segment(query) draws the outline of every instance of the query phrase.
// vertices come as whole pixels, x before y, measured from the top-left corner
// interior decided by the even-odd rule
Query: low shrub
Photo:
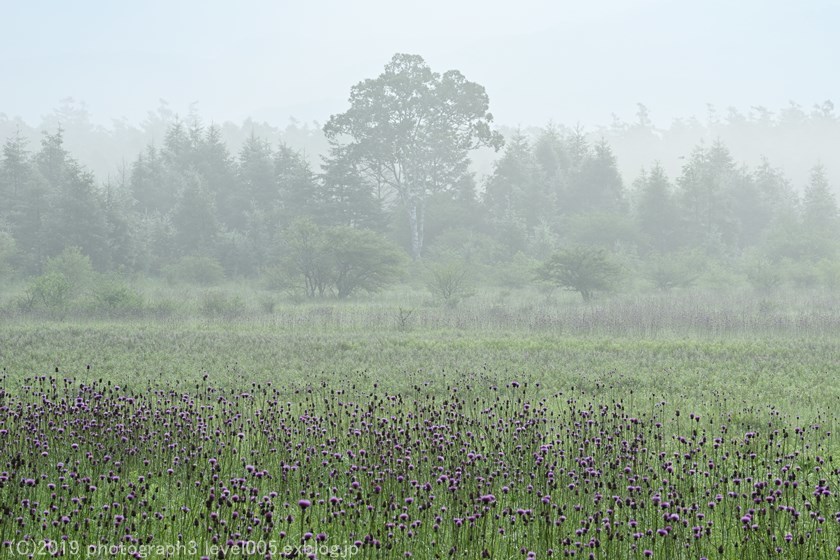
[[[174,263],[164,266],[162,270],[163,276],[171,283],[189,283],[204,286],[215,286],[221,283],[225,279],[224,269],[220,263],[215,258],[203,256],[187,256]]]

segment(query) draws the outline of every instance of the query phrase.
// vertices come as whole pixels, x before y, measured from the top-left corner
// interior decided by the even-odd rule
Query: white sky
[[[708,102],[722,112],[731,105],[744,112],[759,104],[775,111],[794,101],[807,107],[830,98],[840,105],[840,32],[840,0],[553,0],[426,0],[418,3],[395,0],[146,0],[133,2],[117,0],[0,0],[0,112],[35,124],[68,96],[86,103],[97,123],[123,117],[136,124],[163,99],[183,114],[194,101],[205,120],[238,122],[250,115],[282,126],[291,115],[299,120],[324,122],[330,114],[344,110],[351,85],[377,75],[395,52],[420,53],[437,72],[455,68],[486,87],[497,123],[508,125],[544,125],[549,121],[590,127],[610,123],[613,113],[625,120],[633,120],[637,101],[647,105],[655,122],[664,127],[675,117],[705,117]]]

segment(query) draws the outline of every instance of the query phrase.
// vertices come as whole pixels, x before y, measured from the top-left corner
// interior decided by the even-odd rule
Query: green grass
[[[736,338],[684,337],[647,338],[639,336],[613,337],[489,332],[439,329],[398,332],[392,329],[367,332],[350,329],[276,328],[270,325],[226,322],[176,323],[95,321],[83,323],[13,323],[0,326],[0,366],[11,379],[54,372],[82,379],[105,379],[126,385],[150,380],[189,385],[207,373],[221,386],[270,380],[291,387],[324,381],[335,384],[349,372],[360,372],[360,382],[377,382],[389,391],[409,391],[415,372],[446,384],[465,374],[485,373],[498,381],[514,377],[541,381],[549,390],[574,389],[596,393],[608,386],[641,394],[658,394],[698,404],[710,400],[713,393],[805,414],[813,409],[840,405],[840,335],[818,337],[740,336]]]
[[[840,485],[840,331],[834,329],[837,307],[831,295],[786,295],[776,299],[696,296],[615,299],[588,306],[566,298],[536,302],[526,294],[485,294],[454,310],[429,306],[417,295],[367,302],[293,305],[282,301],[272,313],[261,312],[247,295],[248,312],[229,317],[204,317],[189,301],[191,295],[177,315],[109,319],[83,313],[60,321],[10,313],[0,325],[0,364],[4,401],[18,411],[2,424],[21,436],[3,443],[0,470],[32,474],[79,455],[66,436],[50,436],[50,457],[33,454],[30,422],[67,422],[68,410],[30,415],[44,401],[70,403],[77,392],[105,394],[106,411],[130,422],[132,406],[156,414],[188,414],[173,439],[179,451],[154,445],[168,425],[141,419],[131,430],[154,435],[116,469],[127,482],[142,476],[154,482],[134,486],[146,507],[130,511],[137,533],[155,533],[160,542],[174,542],[179,532],[207,547],[210,534],[244,529],[240,508],[220,503],[205,511],[183,484],[195,479],[202,492],[217,492],[251,461],[273,477],[249,482],[260,496],[280,492],[271,508],[282,519],[269,537],[283,529],[287,543],[299,544],[305,530],[328,532],[328,543],[352,543],[366,531],[391,549],[363,548],[362,557],[445,557],[453,545],[459,558],[478,558],[486,547],[494,558],[524,558],[523,548],[544,559],[549,549],[589,554],[585,544],[575,545],[574,527],[591,527],[594,494],[614,495],[643,475],[654,481],[641,492],[641,509],[615,512],[616,539],[603,537],[596,558],[644,558],[643,548],[660,558],[834,558]],[[435,484],[435,509],[415,509],[428,497],[391,476],[403,460],[392,456],[396,444],[413,448],[418,481],[437,476],[419,457],[441,455],[447,473],[465,471],[464,490],[451,493]],[[691,526],[675,526],[665,539],[654,534],[668,525],[650,499],[661,492],[684,517],[693,503],[714,523],[709,535],[692,541]],[[802,522],[752,501],[745,478],[770,481],[778,477],[802,486],[784,490],[779,499],[805,514]],[[310,460],[310,448],[342,453],[362,445],[388,463],[367,473],[350,471],[350,458],[329,459],[329,470]],[[318,500],[330,493],[354,501],[353,479],[359,479],[377,514],[351,511],[347,519]],[[68,507],[61,495],[51,499],[43,484],[32,489],[0,484],[0,503],[14,504],[26,499]],[[509,513],[459,527],[452,523],[484,492],[496,496],[492,511]],[[454,448],[437,449],[424,437],[408,437],[436,424],[442,433],[462,439],[464,429],[487,438],[484,444],[467,438]],[[114,440],[107,430],[85,440],[82,451],[123,456],[133,443]],[[611,468],[631,459],[613,446],[592,443],[611,434],[619,441],[642,438],[630,476]],[[109,543],[121,536],[100,513],[87,533],[80,528],[72,535]],[[393,532],[405,497],[417,500],[405,513],[422,523],[413,538]],[[121,484],[99,483],[107,490],[89,495],[97,511],[127,491]],[[464,458],[468,448],[488,456],[504,451],[504,467],[471,463]],[[196,424],[211,409],[221,411],[206,422],[217,433],[205,444],[194,439]],[[532,453],[547,443],[546,459],[563,478],[556,485]],[[637,549],[627,539],[631,520],[655,532],[639,538]],[[580,460],[588,455],[604,475],[584,480]],[[115,470],[110,462],[77,467],[94,478]],[[739,520],[751,507],[760,530],[746,531]],[[834,494],[817,502],[809,495],[825,480]],[[528,479],[551,498],[545,509],[527,486]],[[211,455],[221,460],[218,483],[206,466]],[[296,502],[302,496],[315,502],[308,514],[300,516]],[[390,505],[367,493],[374,484],[382,484]],[[523,506],[534,510],[509,523],[505,517]],[[507,474],[483,485],[476,480],[500,469]],[[187,504],[190,512],[167,517],[173,504]],[[400,307],[414,309],[407,324],[398,324]],[[717,493],[725,496],[717,509],[705,510]],[[783,544],[785,534],[803,537],[802,544]],[[300,469],[283,475],[281,465],[296,461]],[[223,528],[207,517],[212,510],[228,523]],[[17,542],[21,535],[4,528],[3,539]],[[291,427],[276,441],[272,431],[281,424]],[[163,515],[163,521],[141,518],[141,511]],[[707,470],[709,461],[720,466],[706,477],[694,472]],[[0,509],[0,527],[15,517]],[[187,460],[167,475],[176,455]],[[139,404],[125,405],[118,395],[131,395]],[[58,539],[62,524],[46,532]],[[16,453],[30,461],[15,467]],[[247,427],[262,426],[263,436]]]

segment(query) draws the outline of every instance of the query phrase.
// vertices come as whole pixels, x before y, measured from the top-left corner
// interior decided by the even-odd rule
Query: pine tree
[[[381,202],[375,195],[373,186],[366,180],[357,164],[347,153],[347,149],[335,144],[330,148],[330,154],[324,158],[318,188],[320,192],[317,198],[322,206],[321,211],[321,224],[329,226],[346,226],[381,231],[385,228],[385,218]]]
[[[516,133],[508,142],[500,159],[495,163],[493,173],[486,182],[483,202],[492,220],[498,225],[521,227],[527,232],[531,232],[550,210],[550,202],[544,191],[538,168],[528,141],[522,133]]]
[[[301,154],[282,143],[278,149],[274,157],[275,178],[278,189],[280,209],[285,222],[289,223],[294,219],[306,216],[314,218],[320,213],[321,207],[316,186],[315,177],[308,163]]]
[[[132,165],[129,183],[129,189],[136,203],[136,210],[141,213],[159,212],[164,213],[169,211],[174,205],[176,198],[176,194],[167,181],[167,175],[163,159],[158,151],[152,146],[148,146],[145,152],[140,154]]]
[[[732,201],[734,189],[740,177],[727,147],[721,141],[716,141],[709,149],[700,146],[694,150],[689,161],[683,168],[682,175],[678,180],[679,192],[678,198],[685,221],[687,235],[694,245],[703,245],[710,249],[714,247],[735,245],[738,239],[738,224]]]
[[[638,228],[652,250],[663,253],[675,250],[680,245],[680,220],[672,186],[660,164],[656,162],[649,173],[645,173],[636,181],[637,199],[634,211],[634,217]]]
[[[242,147],[239,153],[237,174],[240,187],[235,205],[239,213],[238,220],[243,220],[245,213],[250,206],[251,202],[262,208],[274,206],[279,202],[279,195],[275,175],[273,157],[270,143],[256,136],[252,133]]]
[[[46,207],[42,214],[41,232],[43,256],[56,256],[69,247],[76,247],[89,257],[96,267],[103,268],[107,265],[108,258],[105,225],[100,196],[93,174],[72,158],[64,148],[63,132],[60,127],[55,134],[45,134],[40,150],[34,157],[42,177],[46,178],[47,190],[45,195]]]
[[[213,194],[209,191],[202,177],[196,171],[181,174],[182,185],[178,190],[179,194],[177,202],[172,212],[172,223],[175,229],[173,241],[175,254],[186,256],[213,256],[220,231]]]
[[[802,214],[804,224],[807,230],[820,237],[836,239],[840,232],[840,216],[836,199],[830,188],[823,165],[819,164],[812,167],[809,184],[804,192]]]

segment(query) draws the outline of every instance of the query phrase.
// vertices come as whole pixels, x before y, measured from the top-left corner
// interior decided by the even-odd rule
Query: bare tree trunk
[[[419,200],[418,203],[418,233],[419,245],[417,253],[417,256],[415,260],[420,258],[424,244],[425,222],[425,200]]]
[[[408,216],[411,238],[411,252],[413,260],[420,260],[423,248],[425,217],[425,206],[424,201],[413,198],[407,201],[406,208]]]

